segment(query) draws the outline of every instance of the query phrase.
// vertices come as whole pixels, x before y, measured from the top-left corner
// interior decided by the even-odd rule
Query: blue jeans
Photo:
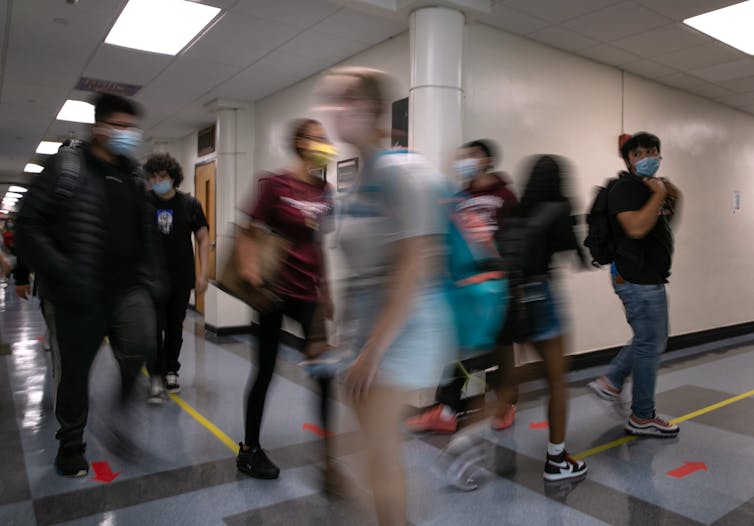
[[[666,348],[668,333],[668,311],[667,298],[664,284],[654,284],[650,285],[627,283],[615,283],[616,276],[612,276],[613,286],[624,305],[627,320],[634,333],[632,341],[623,348],[611,363],[606,378],[614,387],[621,388],[629,374],[633,375],[632,412],[638,418],[650,418],[654,411],[654,396],[659,358]]]

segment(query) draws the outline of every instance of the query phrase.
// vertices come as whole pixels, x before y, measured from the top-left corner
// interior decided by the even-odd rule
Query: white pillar
[[[453,157],[463,138],[462,99],[462,65],[465,16],[460,11],[441,7],[429,7],[416,10],[410,16],[411,83],[409,97],[409,147],[424,154],[433,165],[449,174]]]

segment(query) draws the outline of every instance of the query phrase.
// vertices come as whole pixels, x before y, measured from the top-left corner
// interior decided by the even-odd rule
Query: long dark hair
[[[524,216],[529,215],[539,204],[546,202],[567,202],[569,214],[573,208],[571,202],[566,192],[567,184],[567,164],[564,158],[558,156],[546,154],[533,157],[528,178],[520,202],[514,211],[515,215]]]

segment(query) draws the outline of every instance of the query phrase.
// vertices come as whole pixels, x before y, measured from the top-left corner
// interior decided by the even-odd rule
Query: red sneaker
[[[411,418],[406,419],[405,426],[409,431],[417,433],[430,432],[452,434],[457,430],[457,416],[455,415],[449,418],[442,416],[443,404],[439,404]]]
[[[505,410],[502,416],[501,415],[497,415],[492,419],[491,424],[491,428],[494,430],[503,430],[508,428],[512,426],[515,420],[516,408],[515,404],[506,404]]]

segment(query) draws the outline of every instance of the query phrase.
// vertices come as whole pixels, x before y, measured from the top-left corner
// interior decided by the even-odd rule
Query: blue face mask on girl
[[[653,177],[658,170],[660,165],[660,157],[646,157],[635,163],[634,167],[636,174],[642,177]]]

